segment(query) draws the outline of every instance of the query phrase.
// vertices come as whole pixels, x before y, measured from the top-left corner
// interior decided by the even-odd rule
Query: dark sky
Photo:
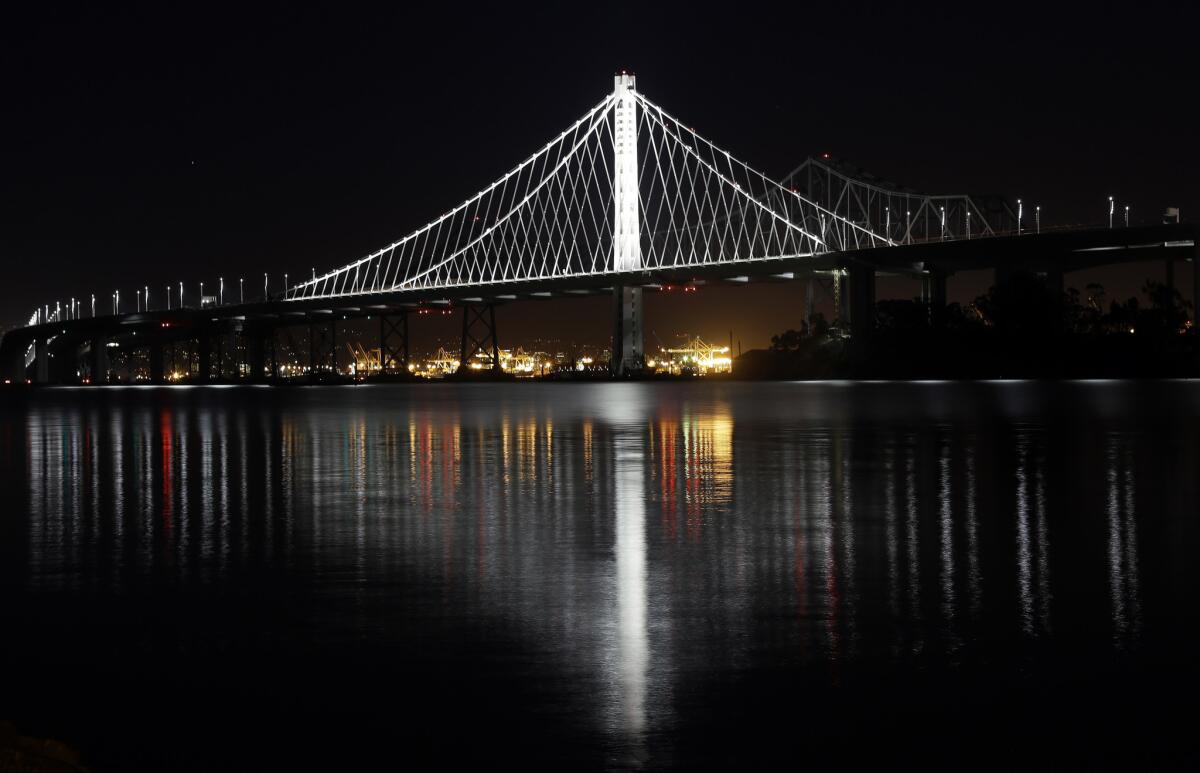
[[[997,192],[1041,204],[1047,224],[1099,220],[1109,194],[1133,208],[1134,219],[1157,219],[1165,205],[1181,206],[1186,220],[1200,213],[1200,153],[1196,141],[1196,15],[1179,9],[1097,3],[1072,12],[995,3],[958,3],[951,12],[898,3],[816,10],[792,2],[787,9],[741,2],[716,6],[615,3],[543,5],[394,4],[388,12],[316,11],[284,4],[226,8],[165,3],[138,10],[43,3],[44,10],[9,13],[0,24],[0,91],[5,107],[0,125],[0,324],[18,321],[38,302],[143,286],[247,276],[332,268],[405,234],[471,195],[555,135],[609,92],[614,69],[632,68],[644,93],[715,142],[772,176],[781,177],[807,155],[827,151],[918,189],[939,192]],[[757,296],[715,293],[694,317],[684,303],[658,304],[662,328],[745,328],[753,340],[790,318],[789,292],[774,288]],[[555,306],[507,312],[513,322],[579,316]],[[1111,278],[1134,287],[1147,269]],[[775,307],[778,319],[755,318],[752,308]]]

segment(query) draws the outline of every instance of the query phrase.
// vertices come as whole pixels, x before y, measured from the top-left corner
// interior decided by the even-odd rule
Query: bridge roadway
[[[90,384],[107,379],[107,349],[114,344],[123,349],[149,348],[152,383],[165,381],[164,345],[197,340],[199,381],[213,377],[214,355],[218,379],[242,371],[225,366],[225,356],[238,350],[235,337],[240,335],[251,381],[266,380],[278,328],[309,325],[310,364],[316,369],[336,364],[334,323],[348,318],[380,318],[380,340],[387,366],[398,373],[407,370],[408,314],[421,308],[462,307],[464,328],[460,361],[465,362],[477,350],[498,347],[493,313],[480,313],[480,308],[521,300],[611,293],[613,288],[638,286],[653,291],[671,285],[786,281],[841,272],[845,285],[840,316],[849,319],[853,335],[870,333],[875,275],[900,275],[926,280],[931,302],[945,304],[945,278],[959,271],[991,269],[1001,281],[1006,272],[1035,272],[1061,288],[1064,273],[1126,262],[1164,261],[1168,284],[1173,284],[1174,262],[1200,258],[1197,224],[1183,223],[1121,228],[1076,229],[951,241],[935,241],[802,257],[733,262],[679,269],[565,276],[482,286],[408,290],[389,293],[300,300],[278,299],[202,308],[186,308],[60,321],[10,330],[0,342],[0,371],[6,383],[79,383],[80,349],[88,347],[85,370],[91,373]],[[1200,271],[1194,271],[1192,297],[1200,300]],[[36,351],[31,368],[26,366],[26,352],[32,343]]]

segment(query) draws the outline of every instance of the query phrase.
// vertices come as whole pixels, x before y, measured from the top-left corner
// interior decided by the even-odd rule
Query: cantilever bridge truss
[[[801,257],[893,244],[886,236],[851,220],[770,179],[707,140],[637,91],[632,75],[616,75],[614,92],[509,172],[455,208],[395,242],[356,261],[286,290],[288,300],[476,286],[577,276],[593,276]]]

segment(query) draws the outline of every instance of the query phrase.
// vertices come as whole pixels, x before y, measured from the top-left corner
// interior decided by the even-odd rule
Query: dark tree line
[[[1103,285],[1091,284],[1080,290],[1057,291],[1035,275],[1017,274],[965,306],[955,303],[939,309],[919,300],[886,300],[876,303],[874,332],[867,340],[845,338],[839,325],[816,315],[810,329],[788,330],[772,338],[771,349],[740,362],[743,376],[816,378],[836,376],[895,378],[990,378],[1151,377],[1200,375],[1200,332],[1191,327],[1192,306],[1176,289],[1148,279],[1140,295],[1121,301],[1107,298]]]

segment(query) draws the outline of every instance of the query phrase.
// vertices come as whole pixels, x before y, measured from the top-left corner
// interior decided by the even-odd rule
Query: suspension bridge
[[[808,279],[800,313],[813,313],[813,277],[832,283],[839,321],[855,336],[870,334],[877,275],[892,274],[918,278],[926,301],[945,305],[947,276],[969,269],[1034,272],[1061,288],[1063,272],[1115,262],[1164,260],[1171,284],[1175,260],[1196,260],[1196,227],[1187,223],[1115,227],[1111,207],[1107,225],[1050,228],[1001,197],[924,194],[876,179],[828,157],[811,158],[777,182],[702,136],[640,92],[632,73],[616,74],[612,91],[574,123],[495,181],[449,211],[389,245],[308,280],[235,303],[198,294],[189,306],[182,285],[173,307],[170,287],[152,308],[149,288],[136,295],[135,311],[122,313],[116,294],[110,314],[72,298],[43,305],[0,342],[0,369],[6,382],[105,384],[109,379],[108,350],[146,349],[151,382],[165,382],[167,357],[186,347],[188,379],[265,381],[280,376],[279,331],[307,327],[308,374],[337,374],[337,324],[350,318],[378,320],[380,369],[384,374],[408,371],[410,316],[427,308],[453,309],[462,316],[461,364],[484,351],[499,370],[496,306],[520,300],[607,293],[613,300],[612,369],[618,375],[638,371],[644,358],[643,326],[645,294],[669,286]],[[1192,294],[1200,298],[1199,270]]]

